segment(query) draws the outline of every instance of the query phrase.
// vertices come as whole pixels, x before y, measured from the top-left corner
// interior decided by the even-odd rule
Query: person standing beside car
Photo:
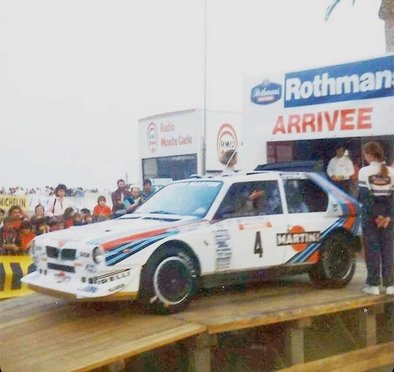
[[[348,193],[350,192],[350,178],[354,173],[354,167],[352,162],[349,157],[345,155],[346,151],[347,151],[345,147],[341,145],[336,148],[336,155],[329,162],[327,168],[327,174],[335,185],[344,191]]]
[[[379,143],[372,141],[367,143],[363,147],[363,153],[365,160],[369,165],[362,167],[359,172],[358,182],[359,188],[358,199],[362,205],[362,229],[367,270],[366,286],[361,290],[368,295],[380,295],[379,285],[382,283],[385,288],[385,293],[389,295],[394,295],[393,246],[393,200],[394,178],[394,170],[386,165],[384,159],[384,153],[383,149]]]

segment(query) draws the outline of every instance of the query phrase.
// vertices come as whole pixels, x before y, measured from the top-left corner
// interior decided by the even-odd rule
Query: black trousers
[[[345,192],[349,194],[350,192],[350,180],[343,180],[341,181],[332,181],[336,186]]]
[[[387,287],[394,284],[393,255],[393,221],[390,222],[389,226],[385,229],[377,227],[374,221],[370,220],[363,224],[362,228],[365,253],[365,257],[367,269],[367,274],[366,285],[377,286],[382,282],[383,286]]]

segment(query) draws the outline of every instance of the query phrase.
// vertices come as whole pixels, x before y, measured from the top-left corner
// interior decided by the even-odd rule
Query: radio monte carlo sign
[[[140,136],[140,149],[143,158],[178,155],[185,154],[192,154],[197,152],[198,146],[198,128],[195,116],[193,111],[184,111],[177,113],[171,113],[153,116],[145,119],[141,119]]]
[[[270,74],[247,78],[245,82],[243,130],[245,146],[263,151],[262,142],[341,137],[360,137],[393,134],[394,110],[394,55],[386,55],[380,57],[348,63],[305,70]],[[259,164],[264,155],[257,150],[251,163]]]

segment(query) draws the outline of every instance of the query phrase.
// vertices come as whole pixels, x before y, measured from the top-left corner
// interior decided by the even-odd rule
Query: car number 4
[[[263,256],[263,249],[261,240],[261,236],[260,231],[257,231],[256,234],[254,246],[254,254],[258,254],[260,258]]]

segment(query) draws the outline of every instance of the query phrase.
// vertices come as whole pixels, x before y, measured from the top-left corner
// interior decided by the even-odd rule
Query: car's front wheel
[[[184,251],[176,247],[167,247],[151,257],[143,269],[141,277],[140,294],[140,301],[156,313],[172,313],[180,311],[187,307],[193,295],[196,291],[197,284],[197,272],[194,260]]]
[[[326,240],[321,249],[319,260],[314,266],[309,273],[311,280],[317,287],[324,288],[338,288],[346,286],[350,281],[354,275],[356,262],[354,249],[348,242],[345,236],[340,234],[335,234]]]

